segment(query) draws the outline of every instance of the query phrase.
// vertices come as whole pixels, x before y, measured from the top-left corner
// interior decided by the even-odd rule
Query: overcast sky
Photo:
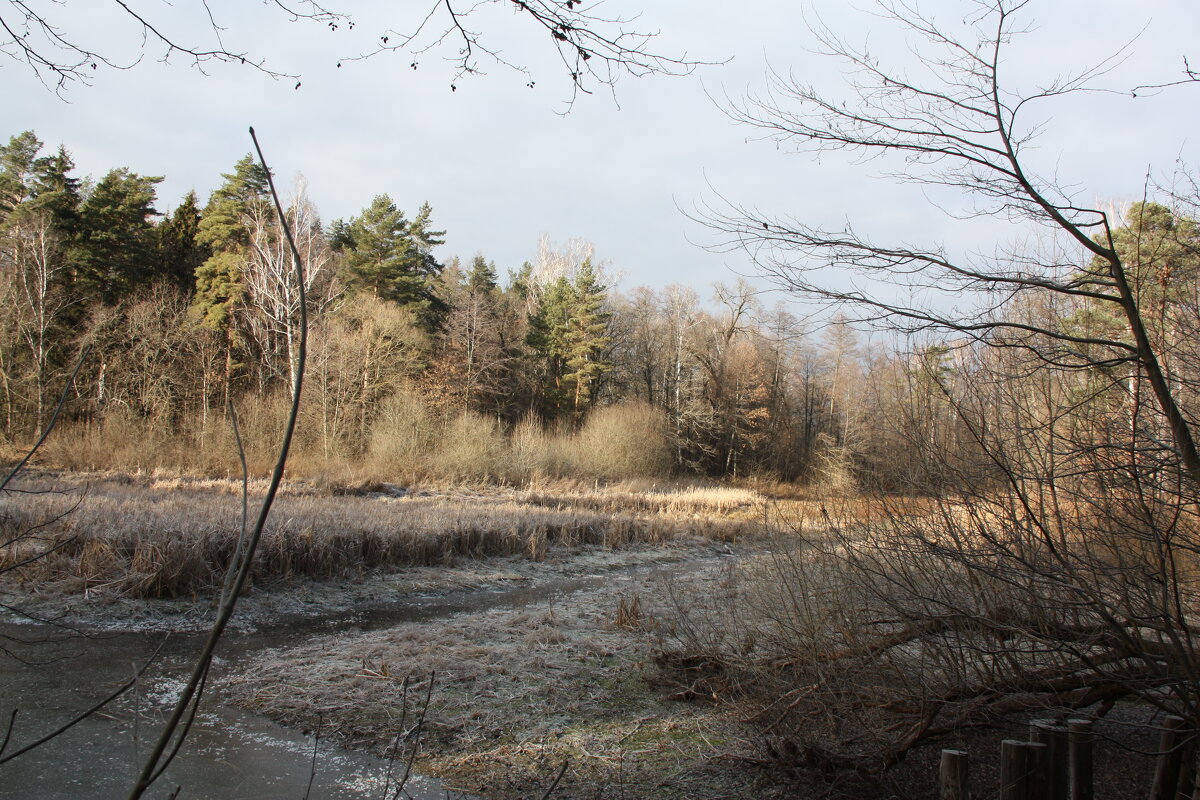
[[[204,200],[234,163],[252,147],[245,128],[255,125],[273,168],[285,185],[300,171],[325,221],[356,214],[381,192],[410,213],[429,200],[436,226],[448,231],[441,258],[482,252],[504,272],[533,257],[542,233],[560,242],[576,236],[590,240],[625,287],[686,282],[706,296],[709,286],[748,269],[744,258],[700,249],[710,236],[683,213],[716,196],[812,222],[839,225],[851,219],[857,229],[905,239],[962,246],[1003,232],[946,218],[928,205],[919,189],[875,177],[875,166],[785,153],[729,122],[720,104],[761,88],[768,66],[839,90],[839,66],[816,55],[805,17],[819,16],[854,43],[865,43],[882,57],[903,56],[906,45],[878,20],[847,9],[842,1],[647,2],[633,28],[662,31],[650,48],[723,64],[698,68],[690,77],[622,78],[614,91],[581,98],[564,114],[570,90],[546,37],[506,11],[477,16],[472,25],[533,77],[482,62],[488,74],[457,79],[442,50],[420,56],[386,55],[337,67],[337,60],[364,51],[385,28],[412,30],[428,6],[420,0],[328,0],[356,16],[354,30],[293,23],[257,0],[209,0],[228,49],[262,54],[271,68],[301,74],[301,88],[236,65],[210,65],[203,75],[181,57],[161,65],[155,45],[133,70],[97,69],[93,85],[68,87],[61,97],[40,84],[24,64],[0,57],[5,138],[30,128],[51,148],[63,143],[74,156],[80,173],[98,176],[114,166],[166,177],[159,190],[158,210],[167,211],[191,188]],[[1140,198],[1147,169],[1167,178],[1177,157],[1200,165],[1200,87],[1192,86],[1133,101],[1118,95],[1093,95],[1056,106],[1034,157],[1038,168],[1075,187],[1082,202],[1122,202]],[[1127,60],[1103,81],[1116,89],[1179,78],[1186,54],[1200,66],[1200,4],[1192,0],[1034,0],[1030,9],[1037,28],[1014,49],[1008,63],[1013,80],[1027,87],[1098,61],[1136,36]],[[108,0],[67,0],[69,33],[126,55],[138,46],[135,33]],[[134,4],[179,39],[208,44],[195,16],[200,0],[143,0]],[[940,0],[920,5],[952,23],[971,11],[971,2]],[[639,13],[638,4],[622,0],[601,7],[612,15]]]

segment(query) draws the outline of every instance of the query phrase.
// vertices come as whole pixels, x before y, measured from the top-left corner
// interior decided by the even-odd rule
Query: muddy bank
[[[440,598],[478,596],[477,603],[489,604],[489,594],[521,588],[539,592],[542,587],[601,577],[610,573],[710,559],[734,551],[701,541],[660,546],[628,546],[618,549],[586,547],[555,548],[539,563],[518,555],[484,560],[460,559],[451,565],[364,570],[354,577],[339,580],[283,579],[256,584],[240,599],[230,629],[242,632],[305,625],[306,620],[336,619],[343,622],[376,614],[385,621],[398,606],[413,608],[434,603]],[[80,594],[0,581],[0,621],[22,624],[50,621],[91,631],[162,631],[195,632],[209,629],[215,614],[215,602],[211,594],[172,598],[133,598],[117,592],[87,591]]]
[[[658,617],[669,610],[663,594],[671,581],[718,580],[728,550],[703,543],[688,546],[554,549],[541,564],[515,558],[370,574],[349,582],[292,582],[242,598],[238,625],[223,645],[195,756],[181,764],[180,783],[196,780],[224,750],[237,751],[235,774],[258,758],[264,763],[254,768],[283,787],[294,786],[302,766],[298,744],[319,727],[332,755],[341,746],[360,751],[376,767],[386,762],[401,727],[411,728],[415,705],[433,675],[432,700],[414,766],[418,772],[445,777],[448,787],[493,798],[525,796],[548,783],[566,759],[571,765],[556,797],[596,797],[611,789],[647,797],[721,797],[753,784],[756,779],[727,760],[745,750],[738,723],[699,705],[670,702],[653,684],[653,657]],[[87,642],[105,642],[128,668],[159,631],[174,630],[170,670],[179,671],[190,653],[188,632],[203,630],[212,611],[206,601],[21,596],[28,612],[107,632]],[[129,740],[136,716],[124,700],[78,731],[87,748],[117,735]],[[286,726],[262,737],[269,751],[236,734],[227,703]],[[97,771],[120,783],[132,755],[123,752],[95,762]],[[141,695],[143,726],[150,696],[170,699],[170,679],[159,677]],[[331,754],[329,775],[345,777]],[[205,737],[220,729],[215,746],[205,746]],[[44,786],[49,795],[72,788]],[[406,676],[411,680],[407,701],[402,688]],[[224,777],[211,783],[219,797]],[[26,622],[17,631],[42,630]]]
[[[655,657],[662,618],[671,614],[671,594],[684,583],[693,590],[722,581],[722,559],[712,554],[671,565],[651,563],[598,576],[584,585],[532,593],[524,603],[452,613],[441,619],[402,621],[375,630],[345,629],[262,651],[220,682],[219,692],[230,701],[293,727],[310,730],[318,724],[350,745],[384,754],[406,709],[404,688],[422,695],[433,682],[418,770],[441,777],[455,788],[493,798],[527,797],[544,787],[565,761],[570,764],[555,797],[717,798],[750,794],[757,797],[785,796],[778,780],[738,762],[754,753],[740,722],[712,706],[673,700],[656,685]]]

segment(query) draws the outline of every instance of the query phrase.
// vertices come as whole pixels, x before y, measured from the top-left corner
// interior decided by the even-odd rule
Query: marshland
[[[1196,8],[1160,12],[1099,0],[1084,15],[1037,0],[878,1],[867,11],[836,3],[715,5],[703,11],[572,1],[431,3],[425,14],[368,0],[352,18],[338,3],[0,3],[0,52],[17,119],[0,154],[0,797],[696,798],[1194,798],[1200,791],[1200,182],[1194,128]],[[227,127],[239,114],[263,121],[243,141]],[[562,79],[561,106],[546,108],[547,74]]]

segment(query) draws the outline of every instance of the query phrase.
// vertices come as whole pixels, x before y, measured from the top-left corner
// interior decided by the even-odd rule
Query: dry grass
[[[254,579],[259,582],[294,576],[323,578],[356,574],[375,567],[445,564],[458,559],[522,554],[533,560],[543,560],[551,547],[589,545],[611,548],[637,543],[662,543],[703,537],[727,541],[753,534],[760,523],[751,512],[757,500],[742,489],[726,495],[718,490],[659,492],[595,492],[575,498],[568,494],[552,496],[501,488],[410,493],[402,497],[365,493],[358,496],[302,484],[290,484],[277,501],[256,559]],[[30,478],[21,485],[27,491],[0,498],[0,536],[41,526],[35,541],[0,549],[0,569],[40,549],[55,552],[9,574],[26,585],[76,592],[107,591],[131,596],[172,597],[205,592],[219,584],[240,528],[241,501],[237,482],[200,479],[107,477],[93,480]],[[251,488],[251,506],[264,487],[257,481]],[[86,493],[79,507],[64,515]],[[56,485],[70,491],[46,491]],[[728,515],[736,507],[745,513]]]
[[[671,516],[688,515],[717,515],[759,519],[766,510],[766,501],[762,496],[749,489],[713,486],[641,487],[626,483],[599,490],[570,492],[558,492],[547,490],[532,490],[523,494],[523,499],[530,504],[550,508],[585,508],[602,512],[639,511]]]
[[[314,479],[335,475],[337,480],[354,481],[380,475],[399,482],[460,481],[506,482],[519,486],[565,478],[613,481],[635,478],[660,479],[672,472],[671,444],[661,412],[643,404],[629,403],[597,409],[580,429],[548,429],[532,419],[505,431],[496,419],[468,411],[442,416],[414,391],[400,390],[382,402],[363,432],[354,436],[323,435],[323,424],[312,407],[305,407],[289,461],[289,475]],[[153,471],[161,469],[228,477],[237,469],[236,447],[229,423],[220,415],[166,422],[113,410],[90,422],[64,422],[40,452],[41,464],[74,471]],[[251,474],[267,475],[272,467],[289,406],[286,394],[244,398],[238,418]]]
[[[234,702],[289,724],[312,729],[320,717],[323,729],[347,742],[385,753],[405,712],[401,687],[406,676],[415,682],[409,693],[423,696],[429,677],[434,675],[434,689],[417,770],[443,777],[450,786],[495,798],[538,797],[565,759],[571,766],[555,798],[627,797],[656,798],[782,797],[784,787],[753,787],[762,774],[713,764],[720,757],[749,752],[737,723],[711,708],[669,701],[645,680],[655,672],[650,656],[655,608],[649,599],[661,593],[657,578],[644,576],[518,609],[498,609],[426,623],[405,623],[380,632],[331,634],[255,657],[220,687]],[[630,597],[639,597],[638,625],[629,624]]]

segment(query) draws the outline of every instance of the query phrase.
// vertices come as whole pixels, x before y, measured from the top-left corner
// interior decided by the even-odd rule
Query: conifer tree
[[[564,353],[565,365],[569,371],[562,376],[562,382],[572,388],[572,410],[578,417],[593,399],[601,377],[612,369],[612,364],[602,356],[612,339],[607,335],[610,315],[605,309],[606,289],[599,280],[589,258],[580,267],[570,288],[571,309],[566,321],[564,336]]]
[[[212,255],[211,248],[199,241],[200,225],[202,218],[195,192],[190,190],[173,213],[158,226],[158,248],[162,274],[184,292],[190,293],[195,286],[197,269]]]
[[[237,162],[233,172],[221,175],[226,180],[212,195],[199,220],[195,240],[198,246],[206,248],[212,253],[196,269],[192,309],[203,326],[221,334],[224,365],[223,391],[227,399],[231,383],[240,365],[235,356],[241,340],[235,326],[235,313],[247,294],[244,271],[250,236],[247,220],[255,207],[267,204],[267,172],[248,154]]]
[[[563,275],[545,288],[539,310],[530,317],[527,343],[541,361],[546,379],[542,394],[549,409],[560,413],[569,409],[576,417],[580,416],[594,399],[600,378],[613,367],[603,356],[610,342],[608,327],[610,315],[605,309],[606,289],[600,282],[589,258],[576,269],[573,279]]]
[[[248,231],[245,220],[251,206],[268,202],[268,184],[266,171],[248,154],[236,163],[233,173],[223,173],[224,183],[212,195],[203,212],[198,232],[198,241],[212,248],[214,252],[235,250],[248,244]]]
[[[81,181],[71,175],[75,165],[66,148],[61,145],[53,155],[37,159],[34,163],[31,190],[36,205],[50,214],[58,231],[66,238],[73,238],[78,232],[81,199],[80,190]]]
[[[224,330],[230,323],[232,311],[245,295],[242,267],[246,248],[249,244],[249,232],[246,221],[252,206],[267,203],[267,173],[249,154],[236,163],[234,172],[221,175],[226,180],[212,195],[198,222],[195,241],[212,252],[196,270],[194,308],[204,325],[215,330]]]
[[[155,187],[163,177],[141,176],[124,167],[109,171],[96,185],[80,208],[79,229],[73,250],[78,282],[85,293],[108,303],[115,303],[138,286],[146,283],[155,276],[157,269],[155,230],[151,220],[159,213],[154,209]]]
[[[35,160],[42,146],[41,142],[32,131],[26,131],[10,138],[8,144],[0,147],[0,215],[6,216],[31,195]]]
[[[482,254],[477,254],[473,259],[467,275],[467,285],[471,292],[482,294],[494,294],[498,289],[498,276],[494,265],[486,260]]]
[[[444,231],[431,230],[431,207],[424,203],[413,221],[409,222],[388,195],[377,195],[363,213],[347,222],[337,221],[331,228],[331,244],[343,254],[342,268],[343,278],[350,292],[362,292],[416,311],[429,329],[433,328],[444,312],[446,306],[434,290],[434,284],[443,267],[432,256],[433,247],[443,244]]]

